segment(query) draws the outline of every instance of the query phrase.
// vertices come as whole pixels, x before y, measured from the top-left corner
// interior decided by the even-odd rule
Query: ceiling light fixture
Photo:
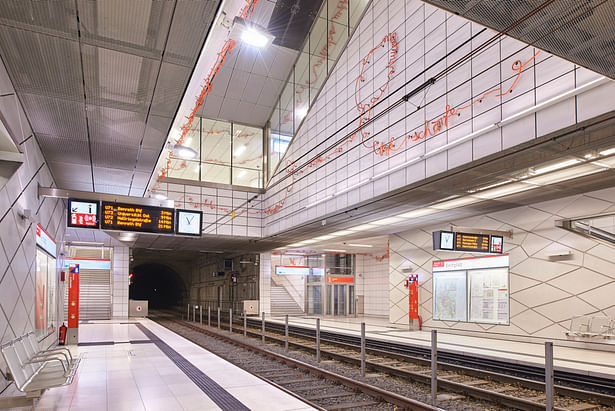
[[[609,148],[611,149],[607,149],[602,151],[601,150],[599,154],[602,156],[607,156],[613,154],[615,154],[615,148]]]
[[[395,224],[393,223],[398,223],[404,220],[404,218],[396,217],[387,217],[389,218],[385,218],[378,220],[369,222],[371,223],[369,224],[374,224],[379,226],[386,225]]]
[[[360,244],[347,244],[347,245],[355,247],[357,247],[372,248],[373,246],[374,245]]]
[[[482,200],[472,197],[468,196],[466,197],[462,197],[455,199],[431,205],[430,207],[441,210],[446,210],[464,206],[470,204],[482,201]]]
[[[334,252],[345,253],[346,251],[347,250],[342,250],[328,249],[324,249],[324,251],[330,252]]]
[[[152,197],[158,200],[166,200],[167,198],[168,197],[164,194],[159,192],[154,192],[153,194],[152,192]]]
[[[189,147],[183,145],[177,144],[175,144],[172,151],[174,155],[175,155],[183,159],[193,159],[197,157],[198,153],[193,149]]]
[[[503,186],[499,188],[492,189],[481,192],[475,193],[474,196],[485,199],[492,199],[522,192],[531,189],[538,187],[533,185],[520,183],[511,183]]]
[[[229,34],[229,38],[236,41],[240,41],[245,44],[259,48],[266,48],[272,43],[274,36],[264,28],[252,23],[248,23],[242,17],[235,17]]]
[[[357,226],[349,228],[347,229],[350,231],[356,232],[357,231],[363,231],[367,230],[376,229],[379,227],[373,224],[369,223],[368,224],[364,224]]]

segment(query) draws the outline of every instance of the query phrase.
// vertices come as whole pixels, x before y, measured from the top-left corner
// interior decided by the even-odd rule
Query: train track
[[[544,370],[532,367],[484,359],[439,352],[438,374],[438,385],[442,390],[463,395],[516,409],[531,410],[545,409],[544,381]],[[405,378],[424,384],[429,384],[429,350],[424,348],[369,339],[367,343],[367,352],[366,369],[385,374]],[[615,396],[610,394],[615,390],[612,380],[593,378],[571,373],[557,373],[556,378],[556,410],[598,410],[615,408]],[[359,366],[358,354],[360,341],[357,337],[321,331],[321,357]],[[289,328],[289,346],[315,354],[315,330],[294,326]],[[284,324],[266,322],[266,340],[283,345]],[[261,320],[248,319],[249,328],[248,335],[255,338],[261,338]],[[243,332],[241,321],[235,321],[233,327],[235,332]],[[228,329],[228,315],[221,322],[221,327]]]
[[[153,320],[236,365],[294,396],[301,399],[309,405],[320,410],[398,410],[399,408],[419,411],[440,409],[380,388],[360,382],[306,363],[239,340],[228,335],[223,335],[193,324],[171,319],[165,316],[149,316]]]

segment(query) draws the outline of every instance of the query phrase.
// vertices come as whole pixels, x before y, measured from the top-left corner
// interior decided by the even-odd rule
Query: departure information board
[[[172,208],[166,208],[108,202],[103,201],[102,205],[101,228],[104,229],[169,234],[174,234],[174,218],[175,210]]]
[[[499,254],[503,254],[503,236],[498,235],[480,234],[467,233],[447,231],[436,231],[432,233],[434,250],[473,252]]]
[[[490,252],[490,239],[489,235],[479,234],[473,234],[456,232],[455,235],[455,250],[461,251],[484,252]]]

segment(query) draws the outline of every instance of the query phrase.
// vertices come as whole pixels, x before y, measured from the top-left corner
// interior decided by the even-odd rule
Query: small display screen
[[[168,234],[174,234],[174,219],[175,213],[174,209],[150,206],[135,205],[102,201],[102,208],[101,228],[103,229]]]
[[[502,236],[498,236],[492,235],[491,238],[491,242],[490,249],[491,253],[497,253],[501,254],[503,251],[503,238]]]
[[[490,235],[478,234],[459,233],[455,233],[455,250],[462,251],[485,252],[490,252]]]
[[[202,215],[201,211],[184,210],[176,209],[177,234],[190,235],[197,236],[201,236]]]
[[[80,200],[69,198],[68,201],[68,218],[67,225],[70,227],[93,228],[99,228],[99,202],[90,200]]]
[[[455,243],[454,240],[454,232],[440,231],[440,249],[447,250],[454,250]]]

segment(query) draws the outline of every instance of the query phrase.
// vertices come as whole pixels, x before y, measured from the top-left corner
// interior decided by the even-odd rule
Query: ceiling
[[[108,0],[96,2],[84,0],[59,0],[52,2],[24,1],[4,2],[0,10],[0,53],[24,110],[59,188],[137,196],[143,195],[192,71],[221,2],[217,0],[197,1]]]
[[[612,24],[615,19],[615,3],[611,0],[533,0],[521,1],[499,0],[423,0],[428,3],[476,22],[512,37],[611,78],[615,80],[615,31]]]

